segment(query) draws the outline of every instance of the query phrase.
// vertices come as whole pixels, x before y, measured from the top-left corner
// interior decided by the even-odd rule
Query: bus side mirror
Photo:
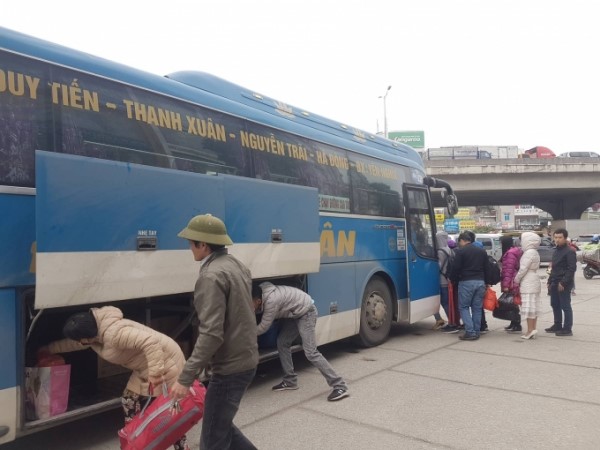
[[[458,203],[456,195],[452,194],[450,194],[445,196],[445,198],[447,205],[447,210],[449,215],[452,216],[456,215],[458,212]]]

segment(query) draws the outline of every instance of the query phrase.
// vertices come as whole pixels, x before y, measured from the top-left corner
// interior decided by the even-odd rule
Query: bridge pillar
[[[570,195],[570,196],[544,200],[538,200],[534,202],[535,206],[544,210],[550,214],[555,220],[562,219],[580,219],[582,214],[590,205],[589,197],[585,198],[585,196],[576,196]]]

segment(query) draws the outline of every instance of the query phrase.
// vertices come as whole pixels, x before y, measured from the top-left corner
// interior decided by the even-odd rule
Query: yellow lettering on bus
[[[333,230],[329,230],[323,229],[321,233],[320,242],[321,252],[321,256],[334,257],[336,254],[335,239]],[[331,226],[331,224],[328,225]]]
[[[146,122],[147,122],[147,111],[146,106],[147,105],[134,102],[134,111],[135,119],[139,121]]]
[[[8,91],[11,94],[17,96],[22,96],[26,95],[31,99],[37,99],[37,90],[39,86],[40,79],[39,78],[11,71],[0,70],[0,93]]]
[[[244,147],[274,154],[282,156],[285,155],[283,142],[278,140],[272,135],[269,137],[259,135],[240,130],[241,144]]]
[[[70,85],[55,83],[50,84],[52,103],[74,108],[94,111],[99,113],[99,97],[97,92],[92,91],[79,87],[78,80],[74,79]]]
[[[335,154],[329,154],[328,156],[327,154],[329,161],[329,165],[340,169],[346,169],[346,171],[349,167],[348,159],[345,157],[340,156]]]
[[[147,109],[147,123],[150,125],[158,126],[159,125],[158,116],[157,112],[155,108],[151,106],[150,105]]]
[[[183,130],[182,125],[181,115],[182,114],[171,111],[169,111],[171,119],[171,126],[168,128],[175,130],[181,131]]]
[[[345,255],[348,256],[354,256],[355,245],[356,231],[349,231],[347,235],[344,231],[340,230],[338,234],[337,256],[340,257]]]
[[[304,147],[293,144],[287,143],[286,144],[288,151],[288,156],[297,159],[308,161],[308,153],[306,149]]]
[[[127,118],[132,119],[152,125],[173,130],[182,131],[182,127],[181,114],[173,111],[167,110],[125,99],[124,98],[123,103],[125,105]]]
[[[337,240],[330,222],[326,222],[321,233],[320,240],[321,256],[333,257],[354,256],[356,239],[356,231],[352,230],[347,232],[343,230],[339,230],[337,234]]]
[[[323,153],[319,151],[316,151],[317,161],[319,164],[326,165],[328,164],[326,154]]]
[[[188,133],[215,140],[226,142],[226,134],[225,127],[220,124],[215,124],[210,118],[208,120],[186,115],[188,122]]]

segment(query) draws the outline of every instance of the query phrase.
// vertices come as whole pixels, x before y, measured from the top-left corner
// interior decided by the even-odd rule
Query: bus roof
[[[320,130],[342,137],[363,142],[367,140],[379,146],[381,150],[397,155],[406,157],[410,153],[414,151],[411,147],[340,123],[297,107],[289,105],[277,100],[249,90],[236,84],[204,72],[188,71],[182,71],[166,75],[169,78],[252,107],[305,125]]]

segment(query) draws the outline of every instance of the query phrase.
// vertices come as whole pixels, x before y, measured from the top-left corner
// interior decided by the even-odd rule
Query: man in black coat
[[[460,248],[456,253],[451,280],[458,283],[458,299],[460,315],[465,327],[465,334],[458,337],[462,340],[475,340],[479,339],[481,332],[481,325],[483,310],[483,299],[486,289],[484,271],[484,267],[487,260],[487,254],[485,250],[474,245],[475,237],[474,233],[470,231],[463,231],[458,238]]]
[[[554,324],[550,327],[545,329],[546,332],[553,333],[557,336],[572,336],[573,315],[571,304],[571,292],[574,282],[574,275],[576,268],[576,253],[569,246],[567,240],[568,234],[567,230],[563,228],[559,228],[554,231],[553,235],[556,246],[552,259],[551,273],[548,280],[548,285],[551,298],[551,306],[553,310],[554,318]],[[564,313],[564,324],[563,321],[563,311]]]

